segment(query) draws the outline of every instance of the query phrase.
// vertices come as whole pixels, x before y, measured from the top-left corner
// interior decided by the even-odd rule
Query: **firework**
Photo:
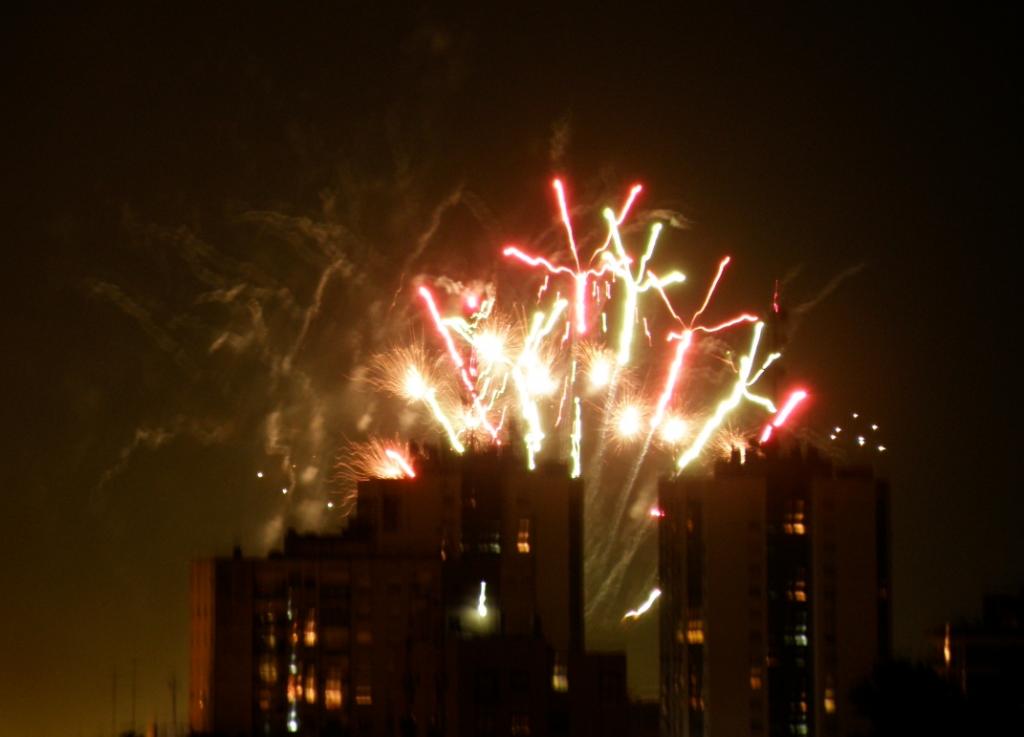
[[[711,326],[699,325],[731,260],[722,258],[705,294],[688,322],[681,320],[665,290],[686,280],[679,270],[660,276],[650,267],[663,226],[654,222],[639,257],[628,252],[620,229],[641,188],[633,187],[618,213],[606,207],[603,212],[607,232],[603,243],[584,260],[574,230],[563,182],[556,178],[552,183],[571,261],[569,266],[510,244],[502,250],[503,256],[544,274],[533,316],[520,327],[496,310],[496,290],[483,297],[474,290],[461,295],[460,309],[470,316],[446,315],[434,294],[426,285],[416,288],[451,373],[442,378],[437,359],[429,359],[422,349],[403,352],[381,362],[389,368],[377,384],[410,402],[423,404],[459,453],[468,439],[484,431],[491,442],[502,443],[500,431],[509,412],[521,427],[527,466],[532,469],[552,430],[566,425],[559,448],[570,460],[570,475],[579,477],[586,443],[585,420],[596,411],[618,442],[641,441],[636,471],[655,437],[667,447],[681,446],[674,465],[677,473],[694,462],[742,400],[755,404],[773,416],[760,432],[764,441],[785,422],[807,392],[792,394],[780,411],[768,397],[754,393],[752,387],[780,354],[772,353],[755,367],[757,348],[765,324],[747,312]],[[755,323],[750,350],[740,360],[731,392],[719,400],[700,428],[691,433],[688,423],[671,411],[685,387],[684,373],[698,335],[716,333],[748,323]],[[622,370],[637,357],[635,330],[639,323],[648,337],[645,359],[667,358],[659,389],[648,399],[646,388],[621,393]],[[642,301],[643,294],[655,291],[672,319],[682,327],[655,341]],[[604,325],[607,306],[620,308],[616,332],[609,345],[603,337],[576,341],[588,332],[592,304],[600,306]],[[551,278],[568,280],[572,299],[546,298]],[[592,408],[584,411],[580,386],[590,395],[605,395]]]
[[[765,324],[758,316],[745,312],[717,322],[705,320],[731,259],[723,257],[688,321],[682,318],[669,296],[670,288],[686,284],[686,276],[676,269],[661,274],[651,266],[664,228],[657,221],[649,227],[643,248],[633,254],[627,246],[623,226],[642,188],[633,186],[619,210],[603,209],[604,240],[582,253],[562,180],[551,182],[567,249],[560,256],[506,244],[500,252],[505,259],[538,275],[534,304],[502,303],[495,284],[465,288],[451,278],[437,277],[436,288],[420,283],[413,298],[424,308],[423,324],[431,351],[416,343],[377,357],[371,365],[370,382],[410,405],[423,408],[457,453],[476,443],[520,445],[527,468],[535,469],[541,452],[567,459],[570,477],[580,478],[586,466],[587,510],[601,530],[586,565],[602,569],[605,582],[588,604],[588,610],[623,582],[642,535],[627,536],[624,531],[662,515],[629,515],[626,510],[646,507],[651,500],[634,498],[634,487],[649,488],[650,471],[683,472],[701,458],[738,453],[743,462],[758,432],[763,445],[809,396],[803,388],[790,393],[780,407],[753,388],[780,354],[758,352]],[[415,465],[400,444],[376,442],[356,449],[350,476],[414,478]],[[606,494],[601,475],[608,446],[633,459],[609,471],[615,478],[615,494]],[[739,331],[751,325],[748,349],[733,364],[726,331]],[[655,588],[645,603],[624,617],[635,619],[650,609],[660,592]],[[704,389],[725,384],[724,395]],[[481,581],[480,606],[485,607],[485,584]],[[750,413],[739,413],[740,404],[750,405]]]
[[[761,443],[767,442],[771,436],[774,429],[781,427],[800,403],[808,397],[808,393],[804,390],[800,389],[794,391],[789,395],[782,408],[776,415],[764,428],[759,439]],[[863,445],[863,438],[859,438],[860,445]]]
[[[661,593],[660,589],[654,588],[650,593],[646,601],[636,609],[625,612],[627,613],[623,616],[623,620],[632,619],[637,619],[650,610],[656,600],[660,597]]]
[[[387,479],[416,478],[416,473],[413,460],[405,443],[398,439],[373,438],[362,442],[348,441],[343,448],[335,468],[335,480],[339,482],[343,489],[351,489],[360,482],[372,479]],[[349,493],[344,495],[341,501],[343,511],[350,509],[355,497]],[[332,510],[335,506],[333,502],[328,502],[328,508]]]

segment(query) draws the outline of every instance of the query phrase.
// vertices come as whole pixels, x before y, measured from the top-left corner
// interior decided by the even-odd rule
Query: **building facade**
[[[344,534],[329,536],[286,535],[283,551],[264,558],[228,557],[193,563],[190,719],[194,733],[215,735],[488,735],[625,734],[628,727],[624,656],[584,654],[582,591],[582,484],[554,464],[527,473],[513,453],[492,450],[458,456],[421,450],[415,457],[416,478],[360,483],[355,514]]]
[[[888,486],[865,468],[837,468],[812,450],[782,449],[774,442],[759,456],[719,462],[710,478],[683,476],[660,484],[659,575],[661,583],[660,642],[663,734],[667,737],[711,737],[743,735],[849,735],[862,729],[849,698],[850,689],[870,672],[875,662],[888,656],[891,646]]]
[[[978,620],[949,623],[931,638],[935,650],[933,654],[938,672],[951,682],[965,699],[976,722],[992,728],[993,733],[1012,725],[1011,731],[1024,729],[1024,590],[1017,595],[989,594],[984,597],[981,616]]]

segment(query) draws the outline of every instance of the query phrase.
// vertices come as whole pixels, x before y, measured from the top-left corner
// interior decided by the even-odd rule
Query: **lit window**
[[[306,675],[304,691],[305,699],[308,704],[315,704],[317,699],[317,694],[315,670],[315,666],[309,665],[306,670]]]
[[[762,669],[756,666],[752,666],[750,673],[750,686],[752,690],[760,690],[763,686]]]
[[[562,655],[556,653],[556,658],[553,669],[552,676],[552,689],[557,692],[567,692],[569,687],[567,666]]]
[[[310,609],[307,618],[304,633],[304,642],[307,647],[311,647],[315,646],[317,638],[316,625],[316,609]]]
[[[291,704],[295,703],[301,695],[301,684],[298,677],[294,674],[290,674],[288,679],[287,688],[287,701]]]
[[[836,710],[835,692],[833,688],[829,687],[826,687],[824,693],[823,706],[826,714],[834,714]]]
[[[363,684],[358,686],[357,684],[356,691],[355,701],[357,705],[366,706],[372,705],[372,690],[370,684]]]
[[[275,657],[272,655],[263,655],[260,661],[259,670],[261,680],[265,683],[271,684],[276,682],[278,677],[277,664]]]
[[[704,640],[703,624],[702,620],[690,620],[688,623],[686,638],[688,644],[702,644]]]
[[[804,535],[806,532],[804,508],[804,500],[796,500],[795,505],[795,510],[786,513],[783,527],[785,534],[800,535]]]
[[[806,581],[802,580],[796,580],[793,585],[792,588],[787,591],[787,599],[792,601],[803,602],[807,602]]]
[[[517,549],[519,553],[530,553],[530,518],[520,518],[517,539]]]
[[[341,677],[339,670],[335,668],[329,671],[325,682],[324,697],[324,705],[327,710],[336,710],[342,707],[344,694]]]

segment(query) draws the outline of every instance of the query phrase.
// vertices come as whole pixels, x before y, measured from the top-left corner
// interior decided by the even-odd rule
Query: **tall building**
[[[368,481],[359,485],[355,515],[345,533],[333,536],[286,535],[283,551],[265,558],[227,557],[193,563],[190,723],[195,733],[226,735],[623,735],[629,729],[623,655],[583,653],[582,582],[582,484],[555,464],[528,473],[513,453],[491,450],[458,456],[420,451],[415,459],[416,478]]]
[[[849,697],[850,689],[869,674],[875,661],[888,657],[891,643],[888,487],[866,468],[838,468],[812,450],[781,449],[775,441],[756,457],[734,456],[716,465],[712,478],[685,475],[660,484],[659,575],[661,583],[660,642],[663,733],[666,737],[711,737],[743,735],[849,735],[861,729]]]

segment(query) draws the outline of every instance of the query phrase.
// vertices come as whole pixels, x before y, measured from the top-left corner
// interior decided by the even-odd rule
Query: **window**
[[[823,704],[824,710],[826,714],[834,714],[836,711],[836,707],[835,692],[834,688],[826,687],[824,693]]]
[[[802,535],[806,534],[804,507],[804,500],[797,500],[789,506],[791,511],[786,512],[783,528],[786,534],[797,535]]]
[[[271,684],[277,682],[278,674],[276,659],[273,655],[263,655],[260,661],[259,670],[261,681],[264,683]]]
[[[807,602],[806,584],[806,580],[795,580],[787,591],[787,599],[791,601],[802,602]]]
[[[563,654],[557,653],[555,657],[555,661],[552,674],[552,689],[556,692],[567,692],[569,687],[568,674],[567,665]]]
[[[697,619],[688,621],[686,639],[688,644],[702,644],[704,641],[704,637],[703,624],[702,620]]]
[[[750,670],[750,688],[753,690],[760,690],[763,686],[763,676],[762,669],[757,666],[752,666]]]
[[[344,692],[339,668],[332,668],[328,673],[325,683],[324,694],[324,705],[327,710],[336,710],[342,708]]]
[[[315,646],[317,640],[316,623],[316,612],[315,608],[311,608],[308,613],[304,633],[304,642],[307,647],[311,647]]]
[[[356,692],[355,701],[357,705],[364,706],[369,706],[373,704],[372,693],[372,687],[368,684],[359,684],[356,688]]]
[[[304,690],[305,701],[309,704],[315,704],[317,699],[317,693],[315,667],[314,665],[309,665],[306,670],[306,674]]]
[[[529,553],[531,549],[530,544],[530,518],[520,518],[517,539],[517,551],[524,554]]]

